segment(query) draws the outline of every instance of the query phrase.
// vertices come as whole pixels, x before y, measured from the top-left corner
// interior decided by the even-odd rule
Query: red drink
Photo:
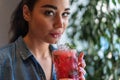
[[[59,49],[61,50],[57,50],[53,51],[53,60],[55,67],[57,75],[57,80],[67,78],[74,80],[79,80],[78,77],[78,70],[77,72],[78,65],[78,61],[77,54],[75,50],[65,50]]]

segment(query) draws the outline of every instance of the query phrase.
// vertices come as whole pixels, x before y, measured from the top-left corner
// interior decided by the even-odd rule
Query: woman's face
[[[69,0],[38,0],[35,5],[32,12],[30,14],[29,19],[27,19],[27,20],[29,24],[29,30],[28,34],[32,36],[34,38],[39,40],[43,42],[46,42],[52,44],[52,43],[56,43],[57,41],[61,36],[68,25],[68,16],[70,12],[69,4]]]

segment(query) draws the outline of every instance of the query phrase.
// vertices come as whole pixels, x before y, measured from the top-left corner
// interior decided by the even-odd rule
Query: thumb
[[[84,58],[83,60],[84,56],[84,54],[85,53],[81,52],[78,57],[78,66],[81,67],[85,68],[86,64]]]
[[[78,57],[78,61],[82,61],[84,57],[84,53],[82,52],[81,51]]]

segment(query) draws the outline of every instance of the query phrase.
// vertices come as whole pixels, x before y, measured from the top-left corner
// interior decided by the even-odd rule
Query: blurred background
[[[73,45],[75,45],[78,51],[84,51],[85,55],[86,65],[87,63],[86,69],[87,73],[86,76],[86,80],[120,80],[120,0],[71,0],[72,7],[70,8],[72,9],[70,19],[70,24],[67,30],[67,35]]]
[[[13,1],[7,0],[0,0],[0,47],[1,47],[7,44],[8,42],[9,37],[8,33],[10,26],[10,18],[13,11],[20,0],[11,0]]]
[[[77,48],[78,52],[83,51],[85,54],[85,60],[87,65],[85,69],[86,69],[87,73],[85,76],[86,76],[86,80],[120,80],[120,0],[71,0],[71,8],[70,23],[68,28],[66,31],[64,40],[69,42],[75,46]],[[10,25],[10,16],[17,4],[18,4],[19,0],[11,0],[13,1],[5,0],[0,0],[0,47],[8,43],[9,36],[8,33]]]

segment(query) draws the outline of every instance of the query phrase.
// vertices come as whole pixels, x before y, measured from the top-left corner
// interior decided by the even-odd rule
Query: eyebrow
[[[44,8],[51,8],[57,10],[57,7],[53,5],[47,4],[42,6]],[[70,8],[66,8],[65,11],[70,10]]]

